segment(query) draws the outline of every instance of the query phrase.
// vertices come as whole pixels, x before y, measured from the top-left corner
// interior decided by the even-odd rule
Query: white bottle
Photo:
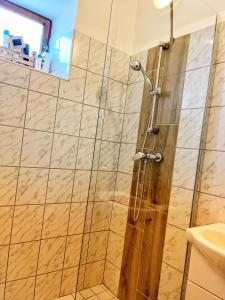
[[[39,54],[36,61],[36,69],[38,70],[42,70],[42,58],[41,54]]]
[[[49,73],[50,69],[51,61],[51,54],[50,56],[49,52],[44,52],[43,55],[43,60],[42,71]]]

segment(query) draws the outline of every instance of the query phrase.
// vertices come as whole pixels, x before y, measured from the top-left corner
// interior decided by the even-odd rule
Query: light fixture
[[[154,6],[158,9],[162,9],[168,6],[173,0],[153,0],[153,2]]]
[[[175,42],[174,35],[174,5],[173,0],[153,0],[153,2],[154,6],[158,9],[162,9],[168,7],[166,6],[170,6],[170,44],[173,44]]]

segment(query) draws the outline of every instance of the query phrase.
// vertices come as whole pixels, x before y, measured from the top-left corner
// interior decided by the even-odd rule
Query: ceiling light
[[[172,0],[153,0],[153,2],[154,6],[158,9],[162,9],[166,7],[171,4]]]

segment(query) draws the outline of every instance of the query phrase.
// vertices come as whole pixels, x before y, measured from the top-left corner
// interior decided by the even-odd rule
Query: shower
[[[130,68],[135,71],[139,71],[143,74],[144,80],[147,85],[149,89],[149,96],[152,96],[152,108],[148,118],[148,122],[147,127],[145,131],[144,138],[141,148],[140,152],[136,153],[133,159],[135,161],[139,161],[138,170],[137,181],[134,200],[133,219],[134,223],[138,220],[140,212],[142,199],[143,197],[144,183],[142,185],[139,204],[138,201],[138,197],[141,169],[143,164],[143,178],[145,178],[146,169],[147,163],[150,159],[156,163],[160,163],[163,159],[163,155],[160,153],[153,154],[149,154],[145,153],[145,147],[148,135],[149,134],[158,134],[160,129],[154,126],[154,119],[156,107],[157,98],[161,93],[161,89],[159,86],[160,69],[163,51],[169,49],[169,45],[164,43],[160,44],[158,63],[156,74],[156,79],[154,88],[152,82],[145,71],[140,61],[135,61],[130,64]]]

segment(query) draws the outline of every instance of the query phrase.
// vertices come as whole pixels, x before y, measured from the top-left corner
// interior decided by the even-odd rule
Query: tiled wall
[[[125,54],[77,32],[76,34],[70,80],[66,81],[7,62],[0,60],[0,235],[0,299],[49,300],[74,292],[78,278],[78,289],[102,283],[105,266],[106,251],[111,251],[108,245],[109,229],[118,226],[117,221],[120,217],[121,207],[127,207],[113,201],[115,188],[120,199],[126,203],[132,169],[128,155],[132,157],[134,151],[132,130],[134,125],[131,118],[137,116],[133,113],[131,104],[126,105],[127,88],[130,57]],[[104,277],[107,284],[107,270]],[[132,88],[127,89],[132,96]]]

